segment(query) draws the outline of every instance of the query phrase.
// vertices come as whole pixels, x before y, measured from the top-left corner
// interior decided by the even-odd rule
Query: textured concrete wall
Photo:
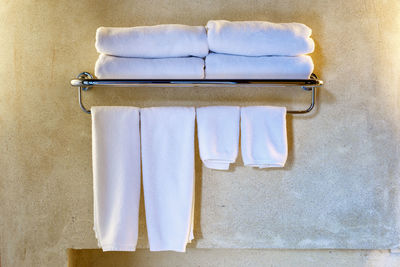
[[[93,45],[97,26],[122,26],[179,23],[204,26],[208,19],[291,21],[303,22],[313,28],[317,47],[313,56],[317,74],[327,82],[320,92],[318,109],[310,116],[289,116],[289,160],[284,169],[258,170],[242,166],[241,159],[228,173],[203,169],[197,155],[196,164],[196,197],[195,246],[201,248],[344,248],[385,249],[398,246],[399,241],[399,131],[400,3],[396,0],[311,1],[301,0],[162,1],[100,1],[2,0],[0,4],[0,152],[1,266],[60,266],[66,263],[66,248],[96,248],[96,242],[92,228],[91,117],[78,110],[76,89],[69,86],[69,80],[83,70],[92,71],[97,55]],[[115,89],[97,88],[86,94],[87,104],[154,106],[158,105],[269,104],[299,107],[307,103],[306,94],[297,89],[188,89]],[[146,247],[145,227],[142,213],[140,247]]]

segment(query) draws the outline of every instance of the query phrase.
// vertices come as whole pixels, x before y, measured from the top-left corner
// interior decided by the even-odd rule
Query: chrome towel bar
[[[76,79],[71,79],[71,86],[78,87],[78,99],[80,107],[85,113],[90,114],[90,110],[83,105],[82,98],[82,91],[86,91],[93,87],[99,86],[106,87],[294,87],[298,87],[311,92],[311,102],[307,109],[301,110],[288,110],[287,113],[292,114],[302,114],[310,112],[314,108],[316,99],[315,97],[316,93],[316,88],[323,85],[323,81],[318,79],[315,73],[311,75],[310,79],[294,80],[263,80],[259,79],[253,80],[233,79],[225,80],[168,80],[164,79],[150,80],[141,80],[137,79],[133,80],[127,79],[93,79],[93,76],[87,72],[81,72]]]

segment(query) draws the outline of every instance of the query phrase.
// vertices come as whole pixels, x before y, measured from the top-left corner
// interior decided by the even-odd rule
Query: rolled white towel
[[[283,167],[287,159],[287,155],[288,151],[287,144],[286,115],[286,107],[257,106],[241,107],[241,148],[243,161],[245,165],[249,166],[262,168]]]
[[[208,107],[196,108],[199,148],[200,156],[204,165],[208,168],[220,170],[229,170],[229,164],[235,162],[238,153],[239,137],[240,108],[236,106],[212,106]]]
[[[202,58],[192,57],[170,58],[149,59],[145,58],[131,58],[117,57],[101,54],[98,59],[95,66],[95,75],[101,79],[204,79],[204,61]]]
[[[203,57],[207,55],[208,51],[208,47],[206,31],[204,26],[192,26],[176,24],[165,24],[165,25],[130,27],[123,28],[113,27],[101,27],[97,29],[96,36],[96,48],[99,53],[124,57],[160,58],[169,57],[181,57],[190,56]]]
[[[280,56],[254,57],[210,53],[206,58],[205,63],[205,75],[206,79],[308,79],[312,72],[314,67],[311,57],[305,55],[293,57]]]
[[[251,56],[280,55],[295,56],[314,52],[314,42],[310,37],[312,30],[304,24],[298,23],[274,23],[263,21],[242,21],[232,22],[224,20],[212,20],[208,22],[206,27],[208,31],[207,35],[209,48],[212,52]]]

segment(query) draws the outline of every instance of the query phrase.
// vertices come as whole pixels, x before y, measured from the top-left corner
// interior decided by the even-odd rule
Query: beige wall
[[[227,173],[203,169],[197,155],[196,166],[196,248],[321,248],[388,249],[400,245],[399,230],[399,133],[400,2],[395,0],[310,1],[306,0],[220,1],[64,1],[2,0],[0,4],[0,152],[1,266],[61,266],[67,264],[66,248],[96,248],[96,242],[92,228],[91,117],[78,110],[76,89],[69,86],[69,80],[83,70],[92,71],[97,56],[94,46],[94,33],[98,26],[122,26],[176,23],[204,25],[209,19],[291,21],[303,22],[313,28],[317,47],[313,56],[317,74],[327,83],[320,91],[318,108],[311,116],[289,116],[289,160],[284,169],[260,170],[243,167],[241,160]],[[247,104],[284,104],[293,107],[305,106],[307,99],[301,90],[271,89],[267,90],[231,89],[106,89],[97,88],[87,93],[87,105],[133,105],[144,106],[167,105]],[[302,255],[323,263],[323,252],[302,251]],[[139,247],[146,247],[145,227],[142,213]],[[298,257],[280,250],[273,252],[277,263],[287,257]],[[268,250],[257,250],[254,262],[270,255]],[[215,250],[214,255],[229,256],[229,252]],[[344,260],[352,261],[351,252],[342,254]],[[207,257],[199,252],[192,257]]]

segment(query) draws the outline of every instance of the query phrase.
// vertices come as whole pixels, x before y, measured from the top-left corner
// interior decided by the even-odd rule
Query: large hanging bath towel
[[[94,229],[100,247],[105,251],[135,251],[138,235],[138,218],[140,191],[140,144],[139,121],[139,109],[132,107],[92,107],[91,111],[92,117],[93,184],[94,186]]]
[[[143,184],[147,226],[150,251],[163,251],[168,250],[184,252],[187,244],[193,239],[194,178],[194,143],[195,109],[191,107],[161,107],[157,108],[141,108],[141,134],[142,154]]]

